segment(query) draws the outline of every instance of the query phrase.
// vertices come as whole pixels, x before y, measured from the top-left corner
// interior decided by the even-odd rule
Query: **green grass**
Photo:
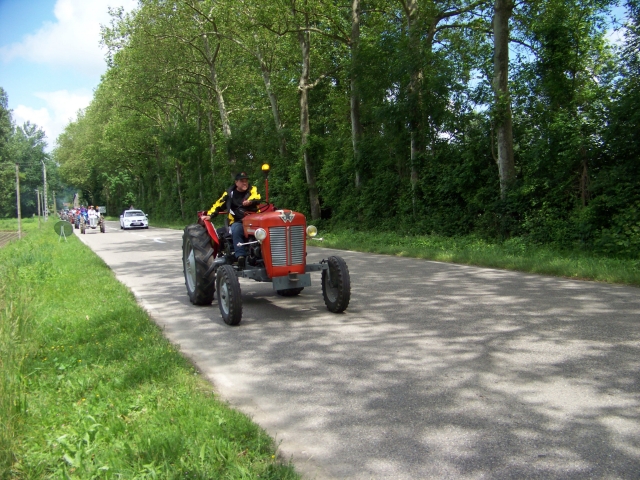
[[[131,293],[117,281],[105,264],[75,237],[60,243],[52,228],[37,229],[37,222],[24,239],[0,250],[0,347],[2,374],[0,385],[0,478],[36,479],[41,478],[252,478],[291,479],[298,478],[292,466],[282,462],[272,439],[244,415],[229,408],[212,393],[212,388],[166,339],[135,301]]]
[[[336,229],[329,231],[320,231],[318,237],[324,241],[310,241],[310,245],[330,248],[426,259],[454,263],[511,270],[580,279],[640,286],[640,260],[610,258],[583,251],[571,251],[555,249],[549,246],[542,246],[529,243],[522,238],[513,238],[503,242],[486,240],[472,235],[460,237],[445,237],[434,235],[405,235],[393,232],[371,232],[342,229]],[[186,222],[160,222],[150,221],[151,226],[178,229],[183,229]]]
[[[323,238],[323,242],[314,242],[310,244],[331,248],[377,253],[504,269],[581,279],[640,286],[640,260],[629,260],[610,258],[595,255],[588,252],[556,250],[550,247],[529,244],[521,238],[515,238],[502,242],[491,242],[474,236],[456,237],[442,237],[433,235],[415,236],[405,236],[395,233],[363,232],[342,230],[319,234]]]
[[[0,218],[0,231],[18,231],[18,222],[16,218]],[[26,218],[21,220],[21,227],[24,232],[33,231],[38,229],[38,221],[37,217],[35,218]],[[50,219],[45,223],[41,218],[41,228],[46,225],[52,225],[49,227],[53,232],[53,226],[55,222],[51,221],[54,219]]]

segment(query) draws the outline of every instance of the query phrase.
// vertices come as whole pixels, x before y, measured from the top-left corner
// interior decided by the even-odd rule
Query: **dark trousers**
[[[231,231],[233,244],[236,258],[247,255],[247,252],[245,246],[238,246],[238,243],[245,243],[247,240],[244,235],[244,230],[243,226],[242,221],[235,221],[231,226]]]

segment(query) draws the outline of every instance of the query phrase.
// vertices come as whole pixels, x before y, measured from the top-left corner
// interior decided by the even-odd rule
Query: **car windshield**
[[[144,213],[141,211],[126,211],[125,213],[125,217],[142,216],[144,216]]]

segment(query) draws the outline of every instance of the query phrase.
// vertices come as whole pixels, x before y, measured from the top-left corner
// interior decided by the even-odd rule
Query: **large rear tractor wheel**
[[[242,302],[240,285],[236,273],[232,266],[228,265],[223,265],[217,269],[216,281],[218,294],[218,302],[220,311],[224,321],[227,325],[234,326],[238,325],[241,321],[242,315]]]
[[[203,226],[197,224],[193,224],[185,227],[183,238],[183,269],[187,291],[191,303],[198,305],[209,305],[212,303],[215,290],[214,251],[211,244],[211,240],[206,230]]]
[[[106,231],[106,229],[104,221],[100,223],[100,231],[101,233],[105,233]]]
[[[346,263],[341,257],[335,256],[328,257],[329,270],[322,270],[322,290],[325,303],[328,310],[334,313],[342,313],[347,307],[350,300],[350,277],[348,268]]]
[[[291,297],[299,295],[302,291],[303,291],[304,287],[299,287],[297,288],[291,288],[287,289],[277,290],[277,294],[284,297]]]

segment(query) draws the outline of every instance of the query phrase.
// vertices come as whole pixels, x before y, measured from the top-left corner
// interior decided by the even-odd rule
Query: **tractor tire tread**
[[[230,326],[236,326],[240,324],[242,317],[242,312],[243,308],[241,294],[241,288],[237,277],[235,271],[231,265],[223,265],[218,269],[216,277],[216,285],[218,293],[218,300],[220,312],[224,322]],[[222,289],[221,285],[224,281],[227,285],[226,292],[229,297],[226,303],[229,311],[225,312],[222,304],[221,293]]]
[[[322,275],[322,291],[325,304],[328,310],[334,313],[341,313],[346,309],[349,303],[351,290],[350,285],[350,274],[346,263],[341,257],[335,256],[330,256],[327,261],[333,278],[334,274],[333,282],[336,286],[331,288],[337,288],[337,293],[334,299],[330,298],[326,288],[329,281],[328,272],[323,270]]]
[[[197,224],[193,224],[185,227],[183,237],[183,271],[185,275],[185,282],[189,296],[191,302],[196,305],[210,305],[213,301],[215,289],[215,279],[213,259],[213,249],[209,235],[205,228]],[[190,293],[186,277],[186,267],[184,257],[188,240],[193,250],[196,262],[196,278],[194,291]]]

